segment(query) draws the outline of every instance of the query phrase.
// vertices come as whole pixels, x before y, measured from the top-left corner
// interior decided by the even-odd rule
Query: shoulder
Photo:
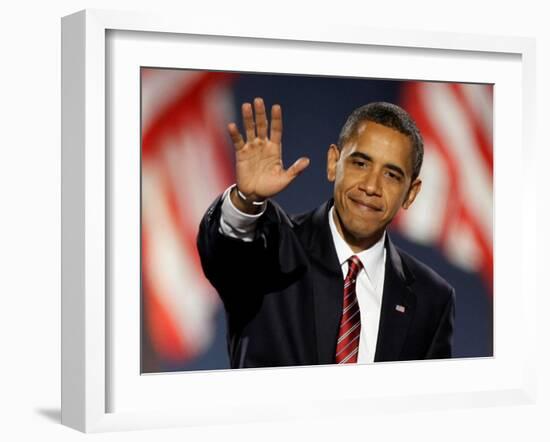
[[[320,206],[310,210],[296,214],[288,214],[275,200],[268,200],[268,204],[265,211],[264,222],[271,223],[275,223],[280,225],[284,225],[296,231],[301,231],[304,229],[314,228],[326,218],[328,219],[325,212],[328,213],[326,208],[328,203],[325,203]]]
[[[404,270],[414,286],[421,288],[423,292],[438,294],[444,294],[448,296],[454,296],[454,289],[450,283],[433,269],[423,262],[394,245],[396,251],[402,261]]]

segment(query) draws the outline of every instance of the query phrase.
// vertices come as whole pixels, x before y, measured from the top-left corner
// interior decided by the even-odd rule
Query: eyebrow
[[[350,154],[349,157],[358,158],[360,158],[364,160],[372,162],[373,160],[371,156],[362,152],[357,152],[357,151]],[[402,168],[392,163],[387,163],[383,166],[398,173],[404,177],[406,176],[405,173]]]

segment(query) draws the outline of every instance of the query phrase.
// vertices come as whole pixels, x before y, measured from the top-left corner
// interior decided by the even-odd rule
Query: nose
[[[367,195],[372,196],[381,196],[381,172],[373,170],[369,170],[365,175],[361,183],[360,187]]]

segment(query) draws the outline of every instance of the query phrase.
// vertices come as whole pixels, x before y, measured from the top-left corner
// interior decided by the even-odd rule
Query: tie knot
[[[349,266],[347,278],[345,279],[354,279],[358,276],[357,275],[362,268],[363,267],[361,261],[355,254],[348,259],[348,266]]]

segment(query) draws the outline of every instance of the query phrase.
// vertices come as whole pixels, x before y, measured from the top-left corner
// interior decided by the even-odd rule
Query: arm
[[[263,100],[258,98],[254,100],[255,122],[252,113],[252,107],[248,102],[242,105],[243,122],[246,133],[246,143],[233,122],[227,126],[235,147],[236,163],[236,186],[226,192],[224,202],[219,198],[207,211],[200,225],[198,239],[198,248],[204,273],[217,290],[227,307],[231,304],[238,305],[242,304],[242,300],[273,289],[275,282],[280,283],[277,271],[280,271],[279,254],[279,235],[277,229],[264,230],[260,238],[255,231],[263,209],[267,205],[259,203],[275,195],[288,186],[309,163],[308,158],[300,158],[288,170],[283,168],[281,157],[282,115],[280,106],[274,105],[272,109],[271,129],[270,138],[267,137],[267,121]],[[231,217],[231,210],[240,212],[241,219]],[[242,216],[251,218],[242,225]]]
[[[449,299],[444,309],[435,334],[427,354],[426,359],[435,359],[448,358],[452,357],[452,342],[454,326],[455,308],[455,291],[451,288]]]

